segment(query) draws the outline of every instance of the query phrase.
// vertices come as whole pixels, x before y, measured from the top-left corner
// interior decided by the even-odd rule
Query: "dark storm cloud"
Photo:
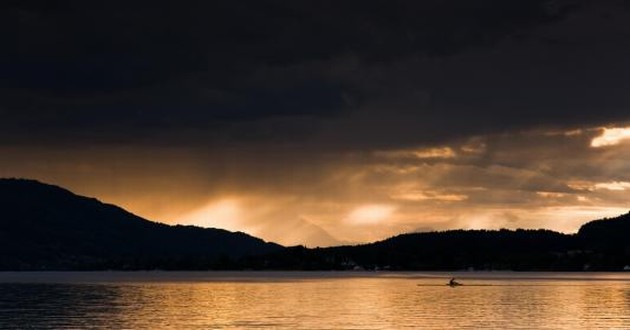
[[[132,142],[217,144],[226,142],[293,141],[315,149],[332,147],[370,148],[434,142],[455,137],[543,125],[564,126],[627,121],[630,47],[627,1],[547,0],[429,0],[421,1],[11,1],[1,3],[0,32],[4,44],[0,53],[1,139],[6,143]]]

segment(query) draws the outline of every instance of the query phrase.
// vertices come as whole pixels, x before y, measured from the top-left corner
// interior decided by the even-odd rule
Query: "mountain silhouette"
[[[318,249],[308,249],[304,247],[292,247],[274,252],[272,256],[265,259],[266,267],[281,269],[312,270],[328,269],[332,270],[357,269],[420,270],[424,271],[437,270],[449,271],[462,270],[564,271],[615,271],[628,270],[630,266],[630,213],[615,218],[592,221],[583,225],[577,234],[565,234],[547,230],[454,230],[439,232],[413,233],[399,235],[382,241],[354,246],[343,246]]]
[[[243,233],[223,230],[180,225],[172,226],[146,220],[113,205],[102,203],[96,199],[79,196],[59,187],[25,179],[0,179],[0,269],[10,270],[57,269],[182,269],[233,268],[232,264],[246,256],[269,253],[281,249],[280,245],[269,243]]]
[[[614,268],[617,263],[617,259],[621,258],[625,262],[626,266],[630,265],[630,212],[614,218],[597,220],[586,223],[582,226],[577,234],[583,247],[588,250],[597,252],[602,263],[608,268]]]
[[[216,229],[177,225],[173,226],[145,220],[116,206],[78,195],[59,187],[25,179],[0,179],[0,270],[32,270],[167,269],[171,270],[202,269],[343,270],[354,269],[431,270],[474,270],[561,271],[603,270],[616,271],[630,268],[630,213],[615,218],[596,220],[584,224],[576,234],[566,234],[545,230],[457,230],[403,234],[382,241],[360,245],[310,249],[302,246],[284,247],[242,233]]]

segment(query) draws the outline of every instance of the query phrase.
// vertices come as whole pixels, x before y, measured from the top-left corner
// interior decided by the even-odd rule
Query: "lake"
[[[630,273],[524,273],[502,272],[422,273],[366,272],[154,272],[0,272],[0,329],[82,329],[103,328],[128,329],[431,329],[630,329]],[[465,285],[457,287],[445,286],[451,274]]]

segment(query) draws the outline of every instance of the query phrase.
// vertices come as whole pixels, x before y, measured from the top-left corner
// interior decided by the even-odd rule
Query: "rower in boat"
[[[452,286],[458,286],[462,285],[462,284],[456,281],[454,277],[452,277],[447,285]]]

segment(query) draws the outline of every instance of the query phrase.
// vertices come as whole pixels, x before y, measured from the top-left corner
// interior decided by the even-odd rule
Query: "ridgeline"
[[[243,257],[268,253],[282,249],[280,245],[269,243],[243,233],[235,233],[217,229],[209,229],[190,226],[171,226],[143,219],[116,206],[102,203],[95,199],[76,195],[62,188],[30,180],[12,179],[0,179],[0,270],[78,270],[123,269],[232,269],[238,266],[233,264]]]
[[[113,205],[104,204],[95,199],[79,196],[61,188],[31,180],[15,179],[0,179],[0,270],[102,270],[106,269],[127,270],[153,269],[176,270],[361,270],[504,270],[527,271],[619,271],[630,268],[630,213],[615,218],[592,221],[582,226],[577,234],[571,235],[545,230],[459,230],[405,234],[370,244],[324,248],[284,247],[244,234],[217,229],[178,225],[172,226],[145,220]]]

